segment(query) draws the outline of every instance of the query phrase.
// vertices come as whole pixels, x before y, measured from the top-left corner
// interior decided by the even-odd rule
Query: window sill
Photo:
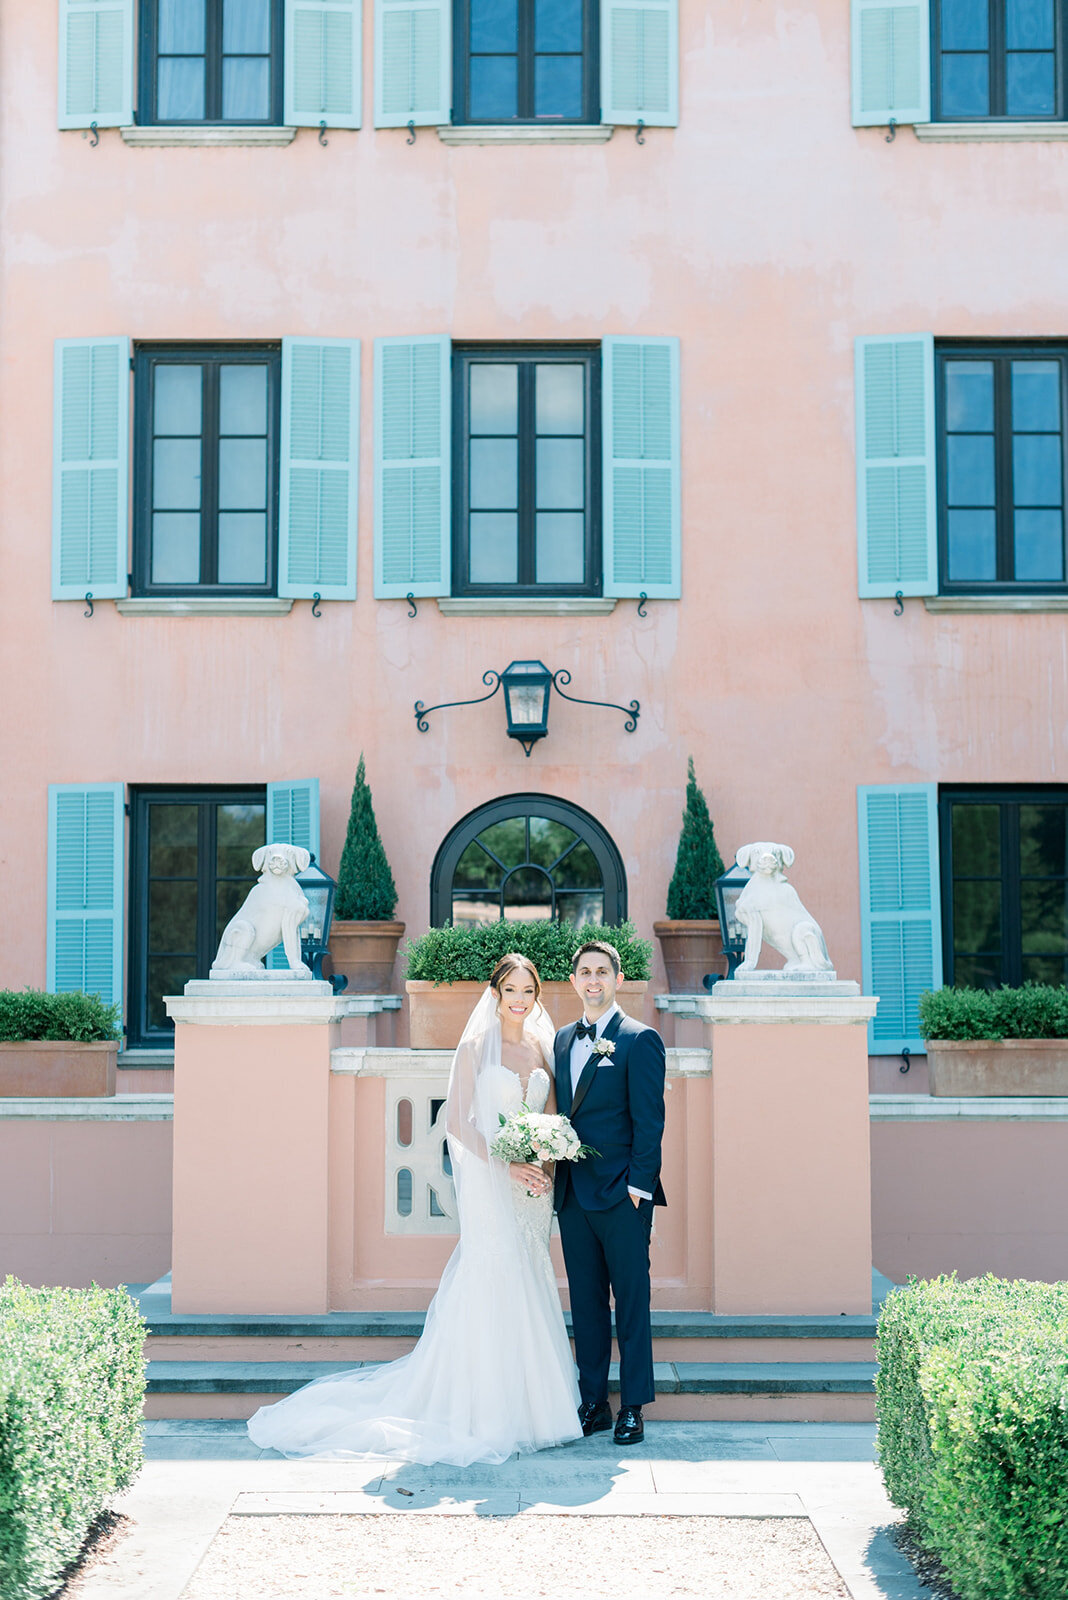
[[[450,125],[438,126],[436,131],[440,140],[447,145],[590,144],[601,144],[610,140],[614,132],[614,125],[597,125],[583,124],[539,126],[531,125]]]
[[[948,595],[924,597],[924,606],[931,613],[1009,613],[1013,612],[1036,613],[1068,613],[1068,596],[1040,595],[1017,595],[1005,594],[994,596],[978,596]]]
[[[120,133],[124,142],[132,146],[281,146],[290,144],[296,138],[297,128],[285,126],[132,126],[121,128]]]
[[[585,597],[537,598],[458,597],[436,599],[441,613],[446,616],[538,616],[607,615],[613,611],[617,603],[616,598]]]
[[[1025,121],[1009,122],[993,121],[936,122],[914,125],[915,137],[922,142],[1068,142],[1068,122]]]
[[[175,1053],[173,1048],[136,1047],[120,1051],[117,1060],[117,1068],[128,1070],[173,1070]]]
[[[294,604],[292,598],[258,597],[243,598],[207,597],[192,599],[161,597],[120,599],[115,601],[116,610],[123,616],[272,616],[289,614]]]

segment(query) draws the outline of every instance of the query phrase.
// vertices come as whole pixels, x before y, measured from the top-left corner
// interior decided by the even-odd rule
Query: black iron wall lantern
[[[746,929],[736,916],[737,900],[750,879],[750,874],[736,865],[716,880],[714,885],[718,910],[723,951],[728,961],[727,977],[732,978],[744,955],[746,936]],[[706,978],[706,987],[710,987]]]
[[[309,911],[299,930],[302,960],[310,967],[315,978],[322,979],[322,961],[327,952],[332,920],[336,881],[319,867],[313,853],[308,867],[296,875],[296,880],[309,904]],[[341,991],[335,984],[335,992]]]
[[[508,736],[520,741],[528,758],[535,743],[547,735],[549,704],[552,689],[570,702],[618,710],[626,716],[625,732],[635,731],[640,713],[639,701],[633,699],[628,706],[569,695],[563,686],[571,683],[571,675],[565,668],[552,672],[539,660],[515,660],[502,672],[491,670],[484,673],[482,680],[489,688],[489,693],[476,698],[426,707],[420,700],[415,703],[414,712],[419,732],[428,732],[427,717],[433,712],[446,708],[479,704],[492,699],[503,687],[505,703]]]

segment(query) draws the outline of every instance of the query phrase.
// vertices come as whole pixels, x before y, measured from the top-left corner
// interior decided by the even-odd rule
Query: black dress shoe
[[[596,1433],[607,1430],[612,1427],[612,1413],[607,1400],[597,1402],[586,1402],[579,1407],[578,1416],[584,1438]]]
[[[617,1445],[628,1445],[642,1442],[644,1435],[644,1427],[641,1407],[622,1407],[616,1420],[614,1432],[614,1440]]]

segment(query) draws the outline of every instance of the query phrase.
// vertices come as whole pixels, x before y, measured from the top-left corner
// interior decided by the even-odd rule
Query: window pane
[[[470,60],[470,85],[471,115],[474,119],[495,121],[515,118],[517,114],[517,71],[515,57],[472,56]]]
[[[174,1025],[168,1017],[163,1001],[163,995],[182,995],[186,983],[197,976],[195,955],[154,957],[148,960],[147,982],[148,996],[147,1019],[148,1029],[153,1032],[170,1032]]]
[[[988,0],[941,0],[941,42],[943,50],[985,50],[988,45],[988,29],[989,15]]]
[[[222,117],[230,121],[264,121],[270,116],[270,64],[267,58],[239,58],[230,57],[223,60],[223,84]]]
[[[535,36],[534,47],[537,52],[582,52],[582,0],[534,0],[535,24]]]
[[[474,434],[514,434],[518,426],[518,367],[513,364],[472,363],[469,372],[470,431]]]
[[[535,89],[534,112],[537,117],[576,118],[582,116],[582,56],[545,56],[535,57]]]
[[[523,867],[512,873],[504,884],[503,897],[505,915],[522,921],[537,920],[548,920],[552,915],[552,887],[548,876],[536,867]]]
[[[1055,108],[1055,86],[1054,57],[1052,53],[1008,53],[1006,67],[1006,111],[1009,116],[1027,117],[1052,116]]]
[[[201,429],[203,370],[199,365],[156,364],[154,371],[154,432],[158,435],[174,435],[199,436]]]
[[[584,427],[584,367],[580,365],[545,363],[535,367],[535,391],[536,433],[541,434],[582,434]]]
[[[991,436],[954,434],[947,436],[947,497],[949,504],[956,506],[994,506],[995,500],[994,440]]]
[[[1059,435],[1017,435],[1013,438],[1013,499],[1017,506],[1059,506],[1062,502],[1062,447]]]
[[[266,441],[259,439],[222,439],[219,445],[219,505],[221,510],[260,510],[266,507]]]
[[[472,52],[503,53],[516,52],[518,45],[517,0],[470,0],[470,48]]]
[[[224,583],[256,585],[266,583],[266,519],[263,513],[220,513],[218,528],[218,582]]]
[[[478,836],[480,842],[507,867],[516,865],[526,858],[526,817],[516,816],[491,825]]]
[[[189,584],[198,582],[200,575],[200,514],[155,513],[153,517],[151,565],[151,582],[163,584]]]
[[[540,584],[581,584],[585,576],[585,519],[582,513],[539,513],[536,517],[536,581]]]
[[[947,361],[945,367],[946,423],[948,431],[981,432],[994,430],[993,381],[993,362]]]
[[[200,505],[201,444],[199,439],[155,439],[153,447],[153,508],[157,510],[199,509]]]
[[[576,842],[577,836],[567,825],[542,817],[531,816],[530,821],[530,859],[547,870],[551,869],[563,853]]]
[[[1055,954],[1062,959],[1068,947],[1068,907],[1064,880],[1032,880],[1021,883],[1021,923],[1022,949],[1025,954]]]
[[[958,950],[976,952],[1000,950],[1001,944],[1001,884],[996,881],[958,881],[954,883],[953,897],[954,945]]]
[[[979,580],[992,581],[996,579],[996,540],[995,513],[991,511],[961,511],[949,510],[948,515],[948,576],[951,581]]]
[[[223,15],[223,51],[227,54],[245,54],[268,53],[270,48],[270,0],[224,0]]]
[[[973,876],[996,875],[1000,874],[1000,807],[995,804],[957,804],[952,807],[952,843],[954,876]]]
[[[1014,577],[1019,581],[1033,581],[1060,582],[1064,576],[1064,547],[1061,511],[1016,510],[1014,514]]]
[[[555,872],[554,877],[557,887],[580,888],[601,887],[602,883],[600,870],[593,852],[586,843],[581,842],[568,855]]]
[[[1012,423],[1015,431],[1058,431],[1060,427],[1060,364],[1055,361],[1013,361],[1012,366]]]
[[[1066,846],[1066,831],[1068,827],[1068,807],[1058,804],[1022,804],[1019,808],[1019,823],[1021,870],[1023,876],[1065,876],[1068,872],[1068,850]]]
[[[234,877],[253,880],[254,876],[251,864],[252,852],[266,842],[266,815],[264,805],[227,803],[216,806],[216,871],[219,878]]]
[[[599,924],[603,923],[604,917],[603,893],[578,893],[564,892],[557,895],[557,920],[572,927],[580,927],[588,923]]]
[[[1022,978],[1024,982],[1031,981],[1047,984],[1061,985],[1065,983],[1068,963],[1065,959],[1049,956],[1025,956],[1022,961]]]
[[[161,57],[158,62],[158,116],[161,121],[190,122],[204,120],[204,93],[205,70],[202,58]]]
[[[477,889],[498,892],[503,876],[503,871],[476,839],[468,845],[461,856],[454,873],[454,889]]]
[[[517,505],[517,441],[510,439],[471,439],[470,444],[470,504],[473,509],[514,509]]]
[[[1054,13],[1053,0],[1006,0],[1006,43],[1009,50],[1052,50],[1054,46]]]
[[[516,514],[498,513],[473,513],[470,517],[469,552],[470,578],[471,584],[515,584],[518,574],[518,520]]]
[[[972,955],[954,954],[954,982],[959,985],[966,985],[979,988],[993,988],[999,986],[1003,980],[1000,952],[992,956]]]
[[[536,502],[539,510],[563,509],[573,510],[584,507],[585,445],[582,439],[538,439],[536,445]]]
[[[148,805],[149,841],[149,876],[153,878],[161,877],[196,876],[198,857],[198,807],[194,804],[161,804]]]
[[[220,432],[225,435],[265,434],[267,429],[267,366],[242,364],[220,366]]]
[[[946,119],[988,116],[989,112],[989,78],[988,59],[985,54],[970,55],[943,55],[941,65],[941,113]]]
[[[158,50],[160,54],[195,54],[205,49],[205,0],[159,0],[158,21]]]
[[[197,881],[161,879],[149,882],[148,899],[148,938],[150,951],[175,954],[183,952],[195,953],[197,934]]]

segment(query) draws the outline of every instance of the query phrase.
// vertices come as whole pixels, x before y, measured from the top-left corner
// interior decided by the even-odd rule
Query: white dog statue
[[[209,976],[217,980],[279,977],[312,978],[312,971],[301,959],[299,929],[309,912],[309,904],[294,875],[306,869],[311,859],[309,851],[289,844],[274,843],[258,848],[252,856],[253,869],[261,875],[236,914],[226,926]],[[280,941],[283,945],[290,973],[273,973],[264,968],[263,959]]]
[[[823,974],[833,979],[835,974],[820,927],[806,910],[796,891],[786,879],[784,869],[794,863],[795,853],[789,846],[768,842],[759,842],[743,846],[736,854],[737,865],[753,874],[736,901],[735,915],[747,932],[744,957],[735,974],[739,978],[756,971],[762,944],[764,940],[786,958],[782,976]]]

